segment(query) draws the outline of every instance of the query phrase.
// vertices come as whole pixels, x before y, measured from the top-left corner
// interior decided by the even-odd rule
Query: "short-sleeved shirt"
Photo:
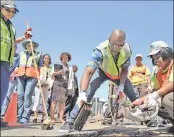
[[[88,62],[87,66],[89,66],[93,68],[95,71],[97,69],[99,65],[101,65],[103,61],[103,57],[101,52],[99,50],[95,49],[92,55],[92,57],[90,61]],[[122,66],[124,68],[128,68],[130,64],[130,58],[128,58]],[[118,59],[118,54],[112,58],[114,58],[114,62],[116,59],[117,57]]]
[[[133,85],[139,85],[144,83],[147,82],[147,76],[150,76],[150,72],[149,68],[145,65],[137,66],[136,65],[134,66],[130,69],[128,74],[129,78],[131,81]]]

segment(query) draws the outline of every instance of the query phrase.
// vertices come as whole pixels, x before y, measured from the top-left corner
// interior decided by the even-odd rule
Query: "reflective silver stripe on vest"
[[[11,44],[11,40],[8,39],[2,36],[1,37],[1,41],[5,41],[4,42],[9,44],[10,42]]]
[[[20,64],[20,66],[25,67],[34,67],[34,64],[28,65],[29,64],[24,65],[26,64]]]
[[[107,73],[108,65],[108,56],[107,49],[104,49],[103,52],[103,67],[105,68],[103,68]]]

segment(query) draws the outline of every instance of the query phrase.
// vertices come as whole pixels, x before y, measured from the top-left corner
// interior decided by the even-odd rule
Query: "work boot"
[[[64,122],[60,127],[59,132],[62,133],[69,133],[73,131],[73,123],[68,122]]]
[[[1,118],[1,127],[8,127],[8,122],[4,122]]]

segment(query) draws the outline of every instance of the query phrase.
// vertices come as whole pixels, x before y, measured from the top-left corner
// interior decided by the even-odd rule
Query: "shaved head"
[[[115,29],[114,32],[113,30],[109,39],[109,44],[110,50],[113,55],[116,55],[119,51],[120,53],[120,51],[123,46],[125,42],[126,36],[125,32],[119,29]]]
[[[111,41],[118,41],[116,40],[121,41],[125,41],[126,37],[126,35],[124,31],[119,29],[116,29],[112,31],[110,38]]]

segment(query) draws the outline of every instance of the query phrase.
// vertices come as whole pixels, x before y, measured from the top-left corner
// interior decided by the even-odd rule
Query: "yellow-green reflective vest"
[[[21,51],[20,58],[20,66],[33,67],[34,67],[34,61],[32,56],[29,57],[27,62],[27,50],[26,50],[22,52]],[[34,52],[35,56],[36,64],[38,65],[41,54],[41,52],[35,52],[37,51]]]
[[[5,21],[2,17],[2,14],[1,17],[1,43],[0,48],[1,52],[0,50],[1,54],[0,61],[10,62],[11,66],[14,61],[14,52],[15,36],[15,30],[12,25],[12,24],[9,25],[9,29],[7,26]]]
[[[131,55],[132,53],[129,45],[126,42],[120,51],[120,53],[116,64],[114,61],[114,59],[110,51],[109,46],[109,40],[106,40],[97,47],[96,48],[100,51],[101,51],[103,57],[103,61],[101,65],[99,66],[105,73],[109,78],[114,79],[119,79],[120,77],[121,72],[122,70],[122,66],[125,62]]]

